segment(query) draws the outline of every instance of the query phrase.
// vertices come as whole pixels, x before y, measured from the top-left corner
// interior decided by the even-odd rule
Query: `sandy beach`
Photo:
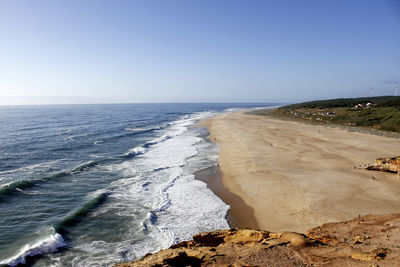
[[[350,131],[337,127],[307,124],[299,121],[283,120],[270,116],[250,115],[243,112],[220,114],[199,124],[208,128],[211,134],[211,139],[219,144],[219,167],[223,178],[207,180],[211,189],[232,207],[231,213],[235,217],[234,226],[241,227],[256,227],[263,230],[276,231],[293,231],[302,232],[327,222],[349,220],[359,215],[392,213],[400,211],[400,183],[395,174],[362,170],[354,167],[374,162],[375,157],[398,156],[400,152],[400,139],[392,138],[365,133]]]

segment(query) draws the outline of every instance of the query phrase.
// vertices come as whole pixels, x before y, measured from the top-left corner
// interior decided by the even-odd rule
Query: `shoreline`
[[[221,173],[204,180],[212,191],[231,207],[233,217],[237,219],[235,227],[250,227],[263,230],[304,232],[308,229],[328,222],[348,220],[357,216],[371,213],[378,214],[398,212],[398,203],[400,203],[400,181],[388,173],[379,173],[356,169],[353,167],[374,161],[377,156],[385,156],[398,153],[400,146],[397,139],[365,133],[348,131],[344,129],[322,125],[312,125],[296,121],[288,121],[273,117],[248,114],[248,110],[222,114],[203,120],[199,125],[208,129],[211,140],[219,144],[219,166]],[[233,199],[227,198],[220,191],[234,195],[240,199],[241,204]],[[240,209],[246,210],[247,214],[241,213]]]
[[[196,181],[197,179],[207,184],[208,188],[216,195],[225,203],[230,206],[230,208],[227,214],[226,219],[228,223],[231,228],[245,228],[258,229],[259,227],[257,222],[254,216],[254,209],[250,206],[245,203],[242,198],[228,190],[223,184],[222,179],[223,174],[218,166],[212,166],[198,171],[194,173]]]

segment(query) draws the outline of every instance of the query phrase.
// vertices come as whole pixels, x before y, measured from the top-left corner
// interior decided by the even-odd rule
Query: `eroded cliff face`
[[[389,215],[370,215],[359,217],[347,222],[329,223],[312,229],[305,235],[291,232],[275,233],[245,229],[231,229],[198,234],[193,236],[193,240],[180,243],[154,254],[148,254],[140,260],[130,263],[123,263],[117,267],[157,266],[311,266],[320,266],[324,265],[335,266],[400,266],[400,214],[391,214]]]

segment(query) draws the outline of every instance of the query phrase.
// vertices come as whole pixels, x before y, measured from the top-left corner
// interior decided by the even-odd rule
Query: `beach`
[[[351,131],[347,128],[324,125],[314,125],[292,120],[284,120],[271,116],[251,115],[242,111],[222,114],[202,121],[200,125],[208,128],[211,140],[219,144],[219,164],[213,179],[204,180],[214,192],[225,202],[231,206],[232,226],[239,227],[248,227],[271,231],[289,231],[304,232],[311,228],[328,222],[349,220],[359,215],[374,214],[384,214],[398,212],[400,208],[400,182],[395,174],[363,170],[357,167],[374,162],[375,158],[380,157],[398,156],[400,149],[400,140],[360,131]]]

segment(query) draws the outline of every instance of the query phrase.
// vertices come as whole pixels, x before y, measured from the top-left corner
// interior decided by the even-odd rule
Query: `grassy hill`
[[[383,96],[379,97],[355,98],[342,98],[338,99],[313,101],[290,105],[281,107],[274,111],[275,115],[287,116],[299,119],[324,123],[333,123],[345,125],[371,127],[375,129],[396,132],[400,132],[400,97],[390,96]]]
[[[375,104],[380,107],[396,106],[400,107],[400,96],[382,96],[378,97],[354,98],[343,98],[327,100],[319,100],[294,104],[282,107],[286,109],[307,108],[327,108],[344,107],[351,108],[358,104],[364,104],[371,103]]]

